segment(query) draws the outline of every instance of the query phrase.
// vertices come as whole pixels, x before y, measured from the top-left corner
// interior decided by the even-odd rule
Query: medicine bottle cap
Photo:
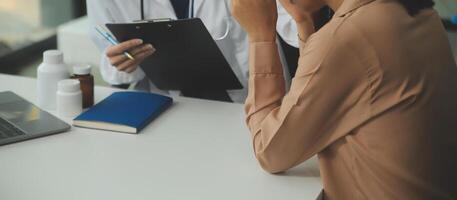
[[[63,63],[63,53],[61,51],[57,50],[48,50],[43,53],[43,59],[44,63],[49,64],[59,64]]]
[[[78,65],[73,67],[73,73],[76,75],[87,75],[91,73],[91,66],[89,65]]]
[[[66,79],[58,82],[58,90],[61,92],[65,92],[72,93],[80,91],[80,81],[76,79]]]

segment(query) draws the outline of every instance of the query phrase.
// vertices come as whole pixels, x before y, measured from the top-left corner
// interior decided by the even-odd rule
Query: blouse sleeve
[[[267,172],[276,173],[284,171],[308,159],[335,141],[348,133],[368,118],[369,95],[367,95],[368,85],[366,79],[367,73],[361,66],[360,59],[349,49],[344,41],[321,39],[311,36],[305,44],[301,43],[299,64],[296,76],[293,80],[290,91],[286,94],[277,48],[274,43],[252,43],[250,47],[250,66],[249,93],[245,108],[247,115],[247,123],[252,135],[255,154],[261,165]]]

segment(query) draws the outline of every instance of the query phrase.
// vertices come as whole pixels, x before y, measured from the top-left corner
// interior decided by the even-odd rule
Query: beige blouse
[[[396,0],[345,0],[329,24],[311,36],[300,48],[299,67],[289,92],[286,91],[277,49],[275,43],[251,43],[249,96],[246,102],[247,122],[251,132],[256,156],[264,169],[272,173],[282,172],[318,154],[323,182],[325,199],[345,199],[349,200],[384,199],[414,200],[423,199],[457,199],[457,67],[451,53],[445,31],[436,12],[432,9],[424,10],[412,18]]]

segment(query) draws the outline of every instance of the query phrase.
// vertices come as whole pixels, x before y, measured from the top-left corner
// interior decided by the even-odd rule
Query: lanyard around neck
[[[191,2],[189,8],[190,6],[190,12],[189,10],[188,18],[194,18],[194,0],[190,0]],[[144,0],[141,0],[140,3],[141,16],[141,20],[145,20],[145,13],[144,4]]]

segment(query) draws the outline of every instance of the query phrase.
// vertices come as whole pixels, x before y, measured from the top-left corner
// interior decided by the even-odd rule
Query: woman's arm
[[[249,94],[246,103],[247,124],[252,135],[255,154],[261,165],[267,171],[273,173],[281,172],[290,168],[313,156],[341,137],[345,135],[362,123],[368,118],[369,95],[367,93],[366,71],[362,70],[355,54],[345,47],[346,40],[335,37],[332,32],[322,32],[318,37],[308,38],[312,26],[304,25],[302,34],[303,40],[307,40],[306,45],[302,45],[299,65],[296,76],[292,82],[291,90],[286,95],[277,46],[271,41],[251,39],[250,48],[250,63]],[[264,23],[275,18],[270,16],[263,19],[261,15],[272,15],[265,0],[235,0],[234,14],[247,31],[251,38],[251,31],[260,30],[270,31]],[[238,11],[235,3],[239,3]],[[262,34],[256,33],[254,38]]]

